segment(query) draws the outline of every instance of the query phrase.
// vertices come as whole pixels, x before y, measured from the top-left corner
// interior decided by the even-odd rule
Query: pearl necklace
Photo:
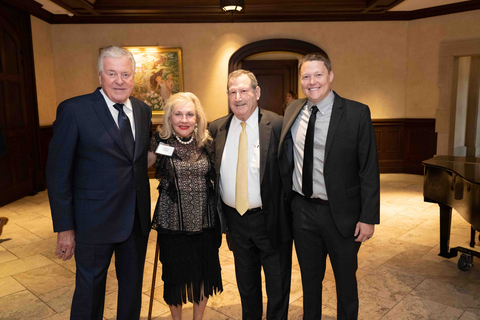
[[[189,144],[193,141],[194,137],[192,134],[191,138],[187,141],[183,141],[179,136],[175,135],[176,138],[178,142],[179,142],[184,145],[188,145]]]

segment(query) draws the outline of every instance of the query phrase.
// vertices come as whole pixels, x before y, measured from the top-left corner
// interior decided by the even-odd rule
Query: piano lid
[[[480,184],[480,158],[470,157],[446,156],[438,156],[433,158],[426,160],[422,162],[424,166],[430,166],[442,168],[447,170],[451,170],[470,182]]]

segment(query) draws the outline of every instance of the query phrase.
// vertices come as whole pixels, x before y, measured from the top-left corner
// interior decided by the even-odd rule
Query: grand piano
[[[449,258],[457,256],[458,252],[462,253],[458,263],[459,270],[467,271],[473,264],[473,256],[480,258],[480,252],[470,249],[475,247],[475,232],[480,230],[480,158],[468,157],[442,156],[439,156],[423,161],[424,169],[424,201],[434,203],[438,203],[440,208],[440,251],[439,256]],[[452,212],[453,207],[471,226],[471,233],[470,248],[459,247],[449,248],[450,235]]]

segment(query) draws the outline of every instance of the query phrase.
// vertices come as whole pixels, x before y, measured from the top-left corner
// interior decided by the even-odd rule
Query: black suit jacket
[[[375,135],[368,106],[357,102],[345,99],[335,93],[334,102],[326,141],[324,171],[326,188],[331,211],[337,227],[345,238],[353,235],[357,222],[379,224],[380,190],[378,160]],[[290,130],[298,115],[308,99],[304,98],[292,102],[288,107],[285,113],[280,142],[279,153],[282,181],[289,198],[293,198],[292,184],[293,164],[293,142]]]
[[[264,212],[265,222],[266,229],[271,243],[274,248],[278,248],[280,244],[291,239],[291,217],[289,208],[286,204],[286,197],[281,183],[278,159],[278,146],[282,123],[282,117],[272,112],[258,108],[259,116],[260,162],[260,173],[261,195]],[[220,176],[220,167],[226,140],[233,114],[230,114],[211,123],[209,127],[209,131],[215,142],[215,159],[217,175],[216,187],[218,184]],[[225,222],[221,206],[218,206],[220,219]],[[217,199],[219,199],[219,189],[217,186]]]
[[[54,228],[55,232],[76,229],[76,242],[89,243],[117,243],[127,239],[132,229],[137,205],[142,230],[145,235],[149,234],[151,224],[150,213],[150,190],[147,169],[147,154],[151,132],[151,108],[139,100],[131,97],[135,123],[135,149],[133,158],[129,155],[116,124],[98,87],[94,93],[72,98],[61,103],[57,110],[57,117],[53,125],[53,136],[50,142],[46,173],[48,190]]]

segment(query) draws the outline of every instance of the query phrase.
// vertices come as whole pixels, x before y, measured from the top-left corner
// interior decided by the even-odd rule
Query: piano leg
[[[451,226],[452,213],[452,209],[449,205],[439,204],[440,210],[440,251],[439,255],[446,258],[450,258],[458,255],[456,251],[451,253],[449,249],[449,245]]]
[[[475,247],[475,239],[476,231],[472,226],[471,228],[471,236],[470,247],[473,248]]]

